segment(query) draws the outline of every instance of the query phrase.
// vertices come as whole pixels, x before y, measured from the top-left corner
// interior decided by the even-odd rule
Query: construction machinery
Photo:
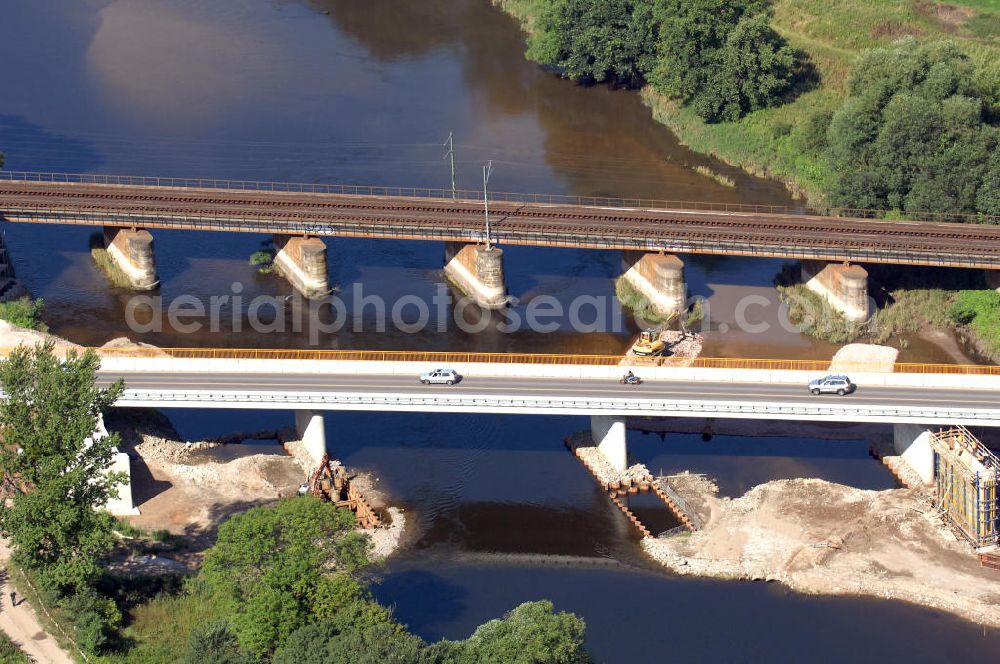
[[[338,507],[350,509],[355,515],[359,527],[366,529],[381,527],[385,525],[380,515],[372,507],[359,488],[351,482],[352,478],[347,475],[346,470],[339,462],[332,462],[328,454],[324,454],[321,462],[308,484],[308,493],[320,498],[331,502]]]
[[[632,347],[631,352],[638,356],[659,356],[666,350],[667,344],[660,338],[660,334],[658,330],[643,330],[640,334],[639,338]]]

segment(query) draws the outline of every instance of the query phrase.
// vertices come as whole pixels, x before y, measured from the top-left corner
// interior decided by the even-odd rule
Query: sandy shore
[[[643,539],[642,545],[649,555],[677,574],[733,579],[778,581],[799,592],[822,594],[854,594],[907,601],[956,614],[985,626],[1000,627],[1000,573],[980,566],[971,546],[956,538],[931,507],[930,494],[924,489],[868,491],[816,479],[776,480],[759,485],[738,499],[718,498],[711,481],[693,482],[681,489],[706,517],[703,529],[690,534]]]

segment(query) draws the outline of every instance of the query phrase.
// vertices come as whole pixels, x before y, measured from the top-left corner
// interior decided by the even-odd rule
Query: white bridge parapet
[[[101,370],[108,373],[123,372],[284,374],[343,375],[417,375],[442,363],[435,362],[251,359],[148,357],[144,358],[103,357]],[[646,381],[670,381],[793,384],[804,385],[824,373],[820,371],[678,367],[652,367],[642,366],[634,370]],[[575,364],[510,364],[495,362],[475,363],[449,362],[446,366],[468,376],[524,378],[617,379],[629,368],[621,366],[599,366]],[[855,383],[862,386],[975,389],[1000,391],[1000,375],[947,374],[943,373],[892,373],[870,372],[845,368]]]
[[[238,408],[499,413],[610,416],[709,416],[729,418],[1000,426],[1000,376],[930,374],[852,373],[859,393],[845,397],[808,395],[806,384],[817,373],[804,371],[644,367],[639,370],[646,383],[640,390],[616,385],[622,367],[569,365],[450,364],[467,379],[454,388],[423,387],[416,381],[419,373],[436,367],[418,362],[201,359],[167,358],[103,359],[102,372],[107,378],[125,377],[127,389],[118,406]],[[915,388],[902,394],[893,388]],[[948,398],[949,387],[959,396]],[[277,382],[268,376],[288,378]]]

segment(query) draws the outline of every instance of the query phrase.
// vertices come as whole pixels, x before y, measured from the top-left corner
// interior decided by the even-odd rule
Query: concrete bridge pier
[[[275,252],[274,264],[280,274],[288,280],[296,290],[309,299],[319,299],[329,294],[330,290],[328,279],[327,249],[323,240],[316,237],[310,237],[275,234],[273,237]]]
[[[496,246],[488,248],[482,245],[459,242],[445,242],[445,266],[444,271],[449,280],[484,309],[501,309],[508,304],[503,267],[503,251]]]
[[[140,291],[154,289],[158,284],[152,235],[144,229],[133,229],[114,227],[104,227],[103,232],[104,246],[109,256],[126,275],[132,288]]]
[[[625,250],[623,254],[623,278],[634,288],[649,300],[653,308],[662,315],[679,314],[685,310],[687,295],[683,261],[677,255]]]
[[[611,465],[618,471],[625,471],[628,467],[626,426],[625,419],[608,416],[600,416],[592,415],[591,420],[591,435],[592,439]]]
[[[987,287],[988,288],[996,290],[1000,293],[1000,270],[985,270],[985,276]]]
[[[326,446],[325,425],[322,411],[306,410],[295,410],[295,417],[296,430],[298,438],[302,441],[314,464],[318,466],[327,450]]]
[[[832,263],[816,260],[801,260],[801,279],[807,288],[823,298],[836,310],[843,314],[848,321],[865,322],[873,314],[868,291],[868,273],[863,267],[856,265]]]
[[[935,482],[934,453],[930,444],[931,433],[925,425],[915,424],[893,424],[893,436],[894,450],[920,478],[926,486]]]

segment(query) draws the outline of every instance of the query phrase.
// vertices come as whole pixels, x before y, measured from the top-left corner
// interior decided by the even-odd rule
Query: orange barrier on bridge
[[[367,362],[413,362],[444,365],[451,364],[481,363],[496,364],[614,366],[621,364],[624,356],[613,355],[439,352],[363,350],[303,349],[180,348],[93,348],[101,357],[118,358],[148,358],[165,357],[193,359],[313,360]],[[657,359],[659,366],[722,369],[772,370],[828,372],[830,360],[765,359],[743,358],[684,358],[662,357]],[[1000,375],[1000,366],[914,363],[895,363],[893,373],[955,374],[966,375]],[[845,364],[837,371],[882,372],[882,367],[866,363]],[[0,355],[6,356],[13,348],[0,348]]]

